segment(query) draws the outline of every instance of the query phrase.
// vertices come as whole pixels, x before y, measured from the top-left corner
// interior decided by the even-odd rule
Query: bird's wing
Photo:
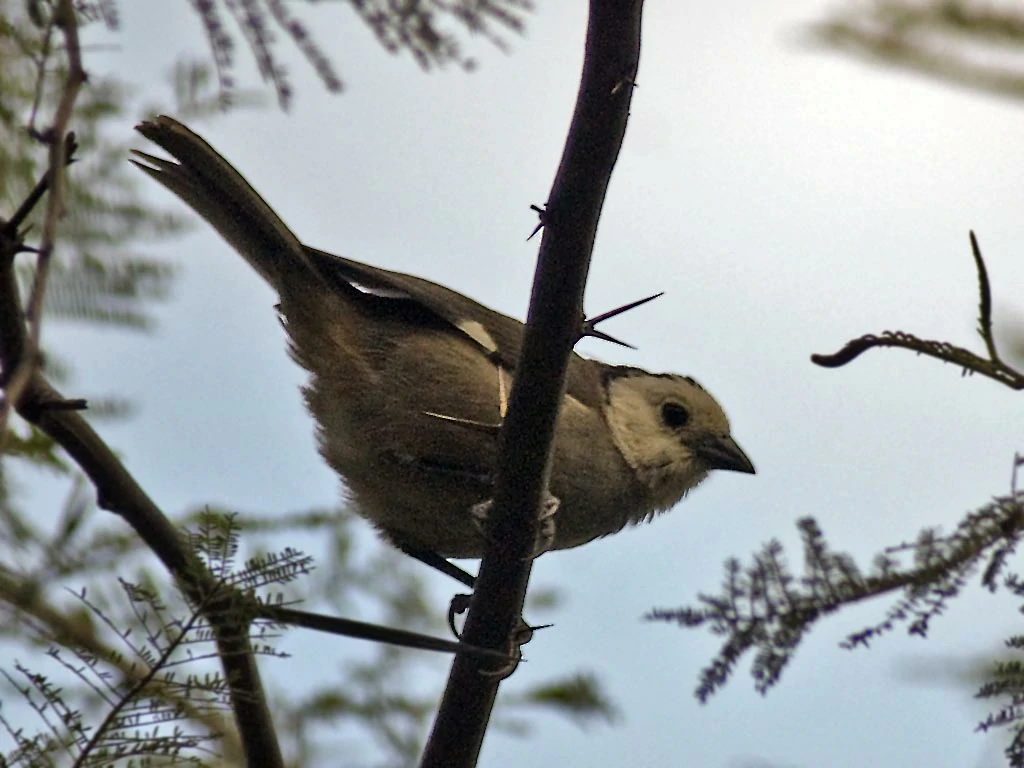
[[[328,281],[340,280],[366,293],[384,298],[412,301],[464,334],[481,347],[488,357],[512,370],[518,358],[522,341],[523,323],[489,308],[451,289],[411,275],[382,269],[312,248],[307,247],[306,251],[311,261]]]
[[[135,127],[140,133],[170,153],[178,162],[168,161],[136,150],[134,164],[179,196],[210,223],[279,293],[289,279],[323,279],[347,291],[353,288],[383,298],[414,304],[422,321],[446,323],[475,342],[492,362],[513,372],[520,354],[524,327],[521,322],[482,305],[453,290],[411,275],[385,270],[302,245],[299,240],[239,172],[204,139],[173,118],[162,116]],[[574,354],[569,362],[567,394],[596,408],[602,395],[595,364]]]
[[[451,289],[411,275],[382,269],[307,247],[307,255],[327,280],[341,280],[366,292],[384,298],[411,301],[467,336],[477,344],[493,362],[513,372],[521,351],[524,326],[520,321],[491,309]],[[567,394],[590,407],[599,407],[600,387],[594,368],[598,364],[572,353],[567,376]]]

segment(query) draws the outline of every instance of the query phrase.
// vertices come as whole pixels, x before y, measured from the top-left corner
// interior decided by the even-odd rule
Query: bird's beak
[[[751,474],[755,474],[755,468],[750,460],[731,436],[708,435],[692,447],[697,455],[705,461],[710,469],[717,469],[734,471]]]

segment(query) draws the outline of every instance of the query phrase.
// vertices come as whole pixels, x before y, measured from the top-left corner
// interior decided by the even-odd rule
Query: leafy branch
[[[754,650],[752,672],[758,692],[765,693],[776,684],[802,638],[819,619],[845,606],[901,590],[902,596],[879,623],[849,635],[842,645],[849,650],[861,646],[903,624],[910,634],[926,636],[932,620],[943,613],[949,600],[959,595],[969,577],[985,561],[980,582],[992,592],[1000,585],[1016,588],[1016,576],[999,577],[1024,532],[1024,492],[1017,491],[1015,481],[1011,492],[966,515],[951,535],[943,537],[926,528],[915,542],[892,546],[876,556],[867,574],[849,554],[830,549],[817,522],[808,516],[797,523],[802,541],[804,569],[799,577],[791,571],[779,541],[769,541],[747,566],[732,558],[727,563],[722,592],[716,595],[699,594],[700,606],[651,610],[646,619],[673,622],[689,628],[707,626],[715,634],[726,638],[716,658],[702,672],[696,695],[703,702],[724,685],[743,655]],[[913,564],[901,568],[899,556],[911,553]],[[1024,458],[1015,457],[1014,475],[1024,463]]]
[[[380,0],[346,4],[371,31],[384,49],[392,53],[409,52],[420,67],[427,70],[453,63],[467,70],[474,69],[474,61],[463,53],[458,35],[465,32],[481,36],[503,50],[505,43],[499,30],[521,33],[525,16],[532,8],[532,0],[456,0],[440,3],[433,0],[411,0],[398,5]],[[232,18],[259,69],[262,79],[272,85],[282,109],[287,109],[294,94],[287,67],[281,63],[278,31],[291,41],[314,70],[328,92],[337,93],[343,89],[343,82],[326,50],[314,38],[308,25],[293,13],[289,5],[278,0],[250,0],[241,4],[224,0],[208,0],[193,5],[206,34],[223,102],[230,103],[235,85],[233,72],[236,55],[236,35],[225,20]],[[455,33],[438,21],[450,21],[460,33]]]
[[[945,0],[926,2],[915,0],[877,0],[871,3],[846,3],[830,9],[822,20],[810,25],[808,31],[809,42],[978,92],[982,92],[1018,100],[1024,97],[1024,75],[1017,58],[985,55],[998,46],[1010,50],[1019,49],[1024,41],[1024,17],[1018,4],[989,3],[978,0]]]
[[[17,690],[44,723],[42,732],[29,736],[0,715],[0,725],[18,746],[0,761],[4,765],[54,765],[57,755],[67,755],[75,766],[107,765],[110,761],[160,756],[172,763],[202,764],[201,756],[214,753],[210,747],[228,724],[221,715],[231,709],[230,684],[219,672],[188,672],[182,676],[177,670],[219,657],[215,648],[197,653],[194,649],[210,645],[215,638],[210,623],[211,605],[191,603],[181,619],[176,615],[186,604],[169,608],[154,589],[118,579],[133,619],[125,629],[82,590],[75,596],[99,624],[111,632],[128,655],[112,646],[52,637],[51,642],[60,641],[63,647],[52,646],[46,655],[80,684],[91,703],[79,710],[69,703],[74,692],[56,684],[47,676],[16,661],[13,672],[0,670],[7,682]],[[188,539],[223,587],[282,585],[309,571],[310,560],[299,552],[287,551],[248,562],[240,572],[233,571],[233,560],[238,544],[237,528],[232,519],[208,515]],[[261,630],[255,654],[284,656],[265,641],[273,636]],[[70,651],[75,660],[67,658],[64,651]]]

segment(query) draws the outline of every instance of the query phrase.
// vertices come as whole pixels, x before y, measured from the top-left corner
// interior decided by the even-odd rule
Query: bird
[[[481,558],[485,543],[477,513],[492,495],[498,445],[493,431],[472,426],[500,424],[522,343],[524,324],[453,290],[420,277],[382,269],[304,245],[238,171],[199,135],[172,117],[160,116],[135,126],[137,131],[171,156],[170,160],[134,149],[133,163],[177,196],[203,218],[274,288],[293,359],[311,375],[302,393],[316,423],[320,454],[342,479],[351,507],[399,547],[454,558]],[[652,518],[671,508],[715,469],[754,474],[754,466],[732,436],[725,410],[694,378],[590,360],[573,352],[555,434],[549,490],[558,505],[546,550],[574,548]]]

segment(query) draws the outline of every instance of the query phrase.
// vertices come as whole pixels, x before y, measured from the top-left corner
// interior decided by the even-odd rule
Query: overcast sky
[[[1015,626],[1013,604],[973,586],[922,642],[898,630],[866,652],[838,649],[844,634],[880,620],[889,603],[879,600],[819,623],[780,683],[765,699],[754,692],[745,662],[725,691],[701,707],[692,696],[699,672],[718,649],[715,637],[641,621],[648,608],[694,603],[697,592],[718,590],[725,558],[748,555],[774,536],[800,564],[794,520],[814,514],[833,545],[866,559],[934,524],[950,529],[963,513],[1008,490],[1014,450],[1021,450],[1021,394],[904,351],[875,351],[839,371],[816,368],[807,359],[863,333],[899,329],[980,348],[975,332],[977,297],[967,230],[976,230],[991,270],[998,320],[1024,315],[1019,289],[1024,282],[1023,106],[958,90],[800,46],[801,25],[825,12],[821,1],[712,2],[649,3],[631,119],[598,234],[586,305],[592,314],[663,289],[667,296],[609,324],[606,330],[639,346],[637,353],[587,341],[579,351],[613,362],[693,375],[721,401],[758,475],[716,474],[668,515],[582,548],[543,556],[534,567],[534,584],[560,587],[566,598],[508,689],[575,669],[593,670],[622,710],[621,723],[582,731],[558,718],[540,719],[529,741],[491,732],[485,743],[481,765],[706,766],[983,766],[1000,764],[1000,738],[972,733],[983,710],[964,689],[909,678],[913,665],[994,653]],[[318,36],[348,83],[344,96],[327,96],[298,58],[290,62],[298,93],[291,111],[245,110],[193,125],[247,176],[305,242],[326,250],[438,281],[518,318],[525,314],[537,245],[525,240],[554,175],[576,94],[585,28],[585,3],[543,3],[508,56],[480,44],[478,71],[423,74],[406,58],[390,57],[335,3],[317,9]],[[164,250],[181,265],[182,277],[151,338],[53,327],[49,342],[74,361],[83,391],[117,390],[140,405],[136,419],[102,430],[149,493],[170,514],[210,501],[255,514],[337,504],[339,483],[316,455],[311,422],[297,392],[304,375],[288,358],[269,288],[200,221],[193,235]],[[95,65],[137,74],[143,98],[183,48],[206,55],[198,20],[178,3],[124,2],[121,47]],[[274,686],[314,676],[344,642],[319,639],[326,651],[263,664]],[[439,612],[454,588],[441,578],[436,587]],[[282,644],[286,651],[310,646],[293,633]],[[437,663],[436,687],[444,684],[447,667]],[[153,183],[152,200],[171,204]]]

